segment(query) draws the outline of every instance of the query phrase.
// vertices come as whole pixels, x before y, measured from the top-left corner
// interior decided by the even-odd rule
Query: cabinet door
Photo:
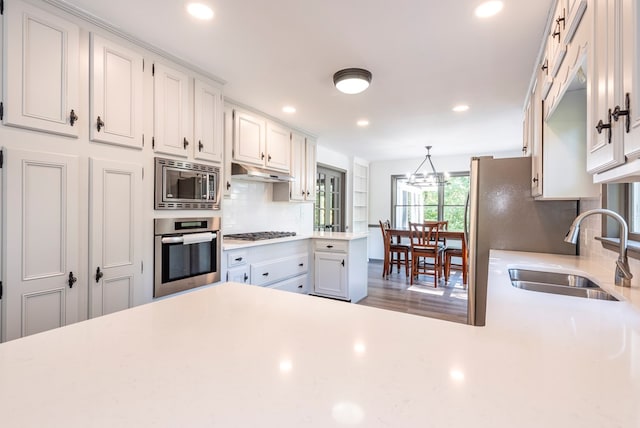
[[[154,64],[153,68],[154,80],[154,148],[156,152],[187,157],[187,147],[191,142],[191,130],[193,125],[191,121],[191,112],[189,102],[189,79],[186,74],[163,65]]]
[[[347,276],[347,255],[339,253],[315,252],[315,273],[314,292],[317,294],[348,299]]]
[[[223,154],[223,127],[222,94],[221,90],[198,79],[195,79],[194,86],[194,158],[218,162],[222,162]]]
[[[6,242],[12,243],[10,248],[5,247],[6,264],[14,267],[7,271],[4,295],[6,329],[4,339],[9,340],[70,324],[78,320],[80,290],[87,283],[79,276],[78,201],[79,190],[78,157],[18,150],[10,150],[5,154],[6,204],[13,208],[6,211]]]
[[[233,145],[233,159],[240,162],[244,162],[263,167],[265,158],[265,132],[266,124],[265,120],[255,115],[238,110],[234,110],[233,115],[234,124]]]
[[[621,98],[622,81],[617,75],[616,63],[618,46],[616,33],[620,10],[617,6],[618,0],[603,0],[591,4],[594,8],[592,15],[594,19],[593,23],[592,64],[590,69],[592,86],[591,95],[589,103],[592,109],[588,125],[589,137],[589,145],[587,153],[587,170],[591,173],[600,172],[620,164],[624,162],[624,150],[621,138],[621,127],[612,125],[611,112],[616,104],[616,100]],[[598,124],[604,125],[598,130]]]
[[[315,201],[316,197],[316,154],[317,146],[315,141],[307,137],[306,142],[306,165],[305,194],[307,201]]]
[[[632,0],[622,0],[622,34],[621,38],[622,48],[622,59],[623,89],[621,94],[622,98],[616,106],[623,110],[629,110],[629,116],[620,116],[614,126],[622,128],[624,140],[624,154],[630,158],[640,158],[640,108],[640,68],[639,64],[640,58],[638,54],[640,47],[640,5],[638,1]]]
[[[5,32],[4,43],[6,72],[4,82],[4,124],[11,125],[75,137],[79,136],[77,119],[83,114],[79,109],[78,89],[79,85],[78,74],[79,28],[74,24],[19,1],[5,2]]]
[[[142,112],[143,82],[142,55],[96,35],[92,34],[91,39],[90,84],[91,108],[89,126],[91,140],[101,142],[137,148],[142,148]]]
[[[89,222],[90,234],[89,293],[89,316],[94,317],[104,315],[134,306],[134,290],[141,285],[140,276],[140,255],[142,250],[141,223],[141,165],[95,159],[90,159],[90,217]]]
[[[250,283],[249,270],[251,268],[247,265],[226,270],[227,272],[227,281],[229,282],[246,283]]]
[[[296,201],[304,201],[306,198],[306,170],[305,147],[305,137],[299,134],[293,133],[291,140],[291,174],[295,180],[290,185],[290,199]]]
[[[265,165],[270,168],[290,172],[291,152],[291,134],[290,130],[276,124],[269,122],[267,125],[266,144],[267,154]]]

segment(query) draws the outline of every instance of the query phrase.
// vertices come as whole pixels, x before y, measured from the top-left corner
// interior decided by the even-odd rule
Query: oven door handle
[[[189,234],[178,236],[163,237],[161,240],[162,244],[177,244],[181,243],[186,245],[191,244],[203,242],[210,242],[217,237],[216,233],[209,232],[205,233]]]

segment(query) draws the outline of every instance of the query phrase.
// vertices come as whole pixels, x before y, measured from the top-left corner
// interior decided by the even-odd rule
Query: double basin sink
[[[603,300],[618,301],[618,299],[602,289],[595,283],[589,279],[580,275],[513,268],[509,270],[509,275],[513,286],[522,289],[547,293]]]

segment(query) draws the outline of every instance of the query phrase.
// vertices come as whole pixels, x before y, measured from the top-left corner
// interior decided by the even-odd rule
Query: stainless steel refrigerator
[[[576,246],[564,242],[564,238],[579,210],[578,201],[537,201],[531,195],[531,157],[505,158],[479,157],[471,159],[470,180],[470,191],[468,205],[469,278],[468,295],[468,324],[480,326],[485,325],[489,255],[490,249],[525,251],[576,255]]]

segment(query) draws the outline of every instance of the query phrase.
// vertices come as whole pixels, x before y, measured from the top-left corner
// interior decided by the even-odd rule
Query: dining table
[[[464,231],[460,231],[438,230],[438,239],[445,239],[459,240],[461,243],[461,250],[463,255],[468,255],[467,244]],[[400,243],[402,238],[411,238],[411,230],[402,228],[391,228],[387,230],[393,240],[395,237],[395,242]],[[463,259],[463,270],[466,269],[467,260]],[[463,282],[466,284],[466,281]]]

